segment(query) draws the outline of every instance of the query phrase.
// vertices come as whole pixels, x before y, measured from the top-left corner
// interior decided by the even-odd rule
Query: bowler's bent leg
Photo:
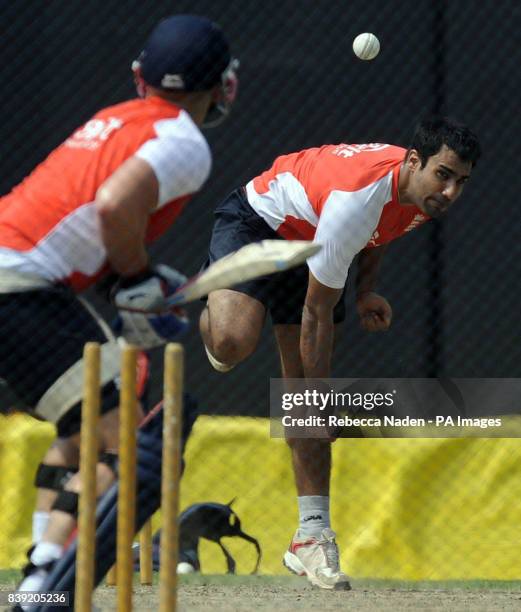
[[[212,365],[220,371],[226,371],[243,361],[253,353],[258,343],[261,334],[266,312],[264,305],[255,298],[240,292],[226,289],[210,293],[207,304],[200,317],[200,332]]]

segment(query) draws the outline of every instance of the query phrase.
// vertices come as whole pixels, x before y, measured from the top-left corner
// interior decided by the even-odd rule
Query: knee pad
[[[146,522],[160,506],[161,496],[162,425],[163,421],[162,404],[158,404],[146,417],[140,427],[137,437],[137,462],[136,513],[135,532],[137,533]],[[94,585],[98,585],[115,561],[116,549],[117,497],[118,487],[117,481],[104,495],[98,504],[96,515],[96,547]],[[70,604],[74,606],[75,588],[77,541],[75,540],[55,566],[42,587],[45,591],[68,591],[70,595]],[[197,414],[197,402],[185,393],[183,407],[182,448],[184,448]],[[53,609],[45,607],[36,607],[35,612]]]
[[[138,433],[138,451],[136,517],[135,534],[160,506],[161,488],[161,474],[158,468],[161,464],[162,446],[153,435]],[[97,506],[96,523],[94,586],[99,584],[116,559],[118,481],[104,495]],[[76,558],[78,541],[74,540],[62,557],[56,564],[41,588],[51,591],[68,591],[70,595],[70,605],[74,608],[76,568]],[[35,612],[41,612],[55,609],[42,606],[35,608]],[[151,443],[153,448],[148,448]]]
[[[74,466],[57,466],[41,463],[38,467],[34,483],[36,487],[49,489],[57,491],[61,491],[65,485],[78,470],[78,468]]]
[[[79,497],[78,493],[71,491],[66,490],[62,490],[58,495],[52,507],[52,510],[58,510],[69,514],[75,518],[77,518],[78,510]]]

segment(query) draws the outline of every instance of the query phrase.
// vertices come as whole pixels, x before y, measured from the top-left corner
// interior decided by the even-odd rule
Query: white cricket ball
[[[186,562],[179,562],[177,566],[177,574],[188,574],[193,573],[195,572],[195,568],[190,564]]]
[[[380,50],[380,43],[377,37],[371,33],[361,33],[353,40],[353,51],[358,58],[364,60],[372,60],[377,56]]]

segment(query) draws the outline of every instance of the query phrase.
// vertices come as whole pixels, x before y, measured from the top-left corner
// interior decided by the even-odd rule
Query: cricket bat
[[[147,304],[147,300],[139,302],[138,298],[146,297],[146,294],[133,296],[131,304],[115,303],[119,310],[149,314],[168,313],[171,309],[194,301],[216,290],[230,288],[239,283],[259,277],[287,270],[302,263],[320,250],[321,246],[309,241],[264,240],[259,242],[249,244],[215,262],[200,273],[191,278],[170,295]]]
[[[301,264],[321,249],[321,245],[308,241],[265,240],[247,245],[210,265],[207,269],[190,279],[175,292],[167,298],[168,306],[182,305],[196,300],[215,290],[230,288],[237,284],[262,276],[284,271]]]

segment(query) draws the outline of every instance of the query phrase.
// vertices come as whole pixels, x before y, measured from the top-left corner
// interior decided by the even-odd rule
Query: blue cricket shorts
[[[206,266],[248,244],[266,239],[282,239],[254,210],[248,203],[245,191],[242,187],[232,192],[214,211],[215,218]],[[287,271],[267,276],[235,285],[232,289],[250,296],[261,302],[270,314],[273,324],[301,324],[302,311],[307,291],[309,270],[308,265],[304,264]],[[345,320],[345,290],[334,311],[334,322],[339,323]]]

